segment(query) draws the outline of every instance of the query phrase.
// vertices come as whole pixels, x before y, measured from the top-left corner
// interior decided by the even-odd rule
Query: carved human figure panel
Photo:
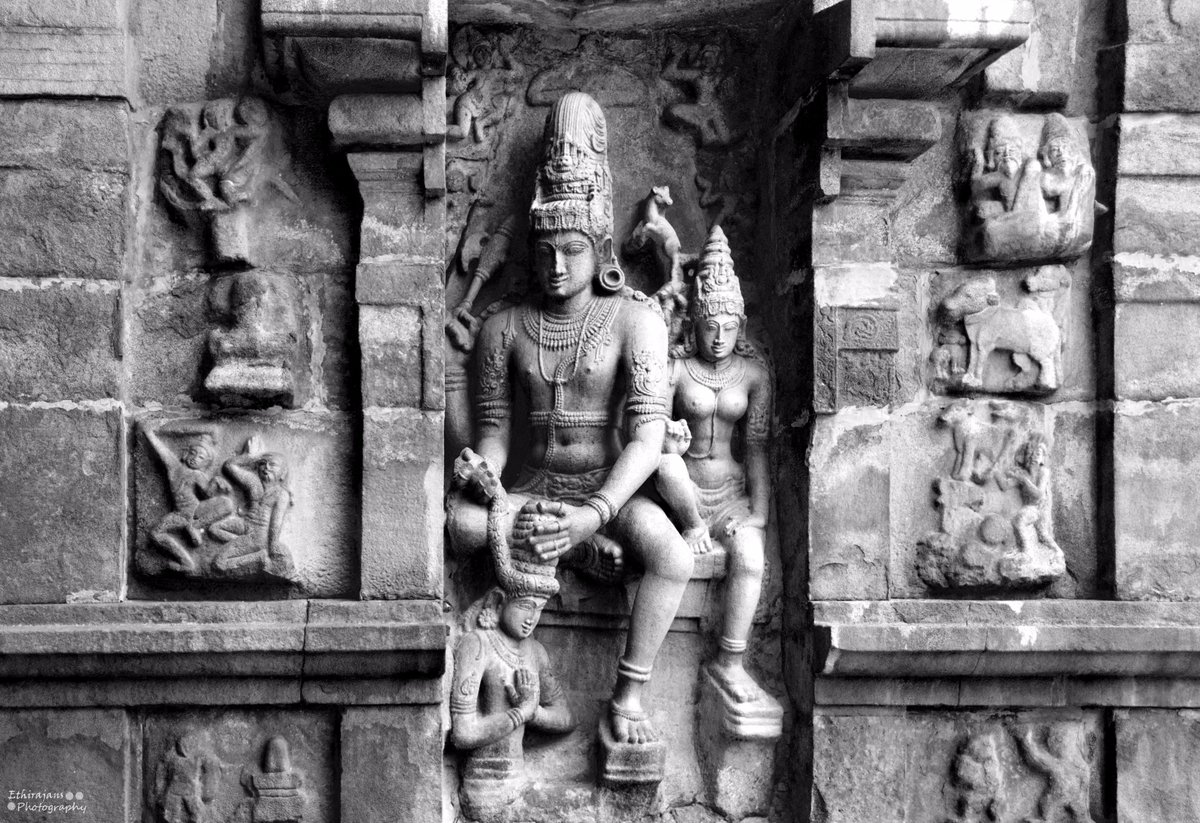
[[[267,451],[258,436],[247,439],[241,451],[217,463],[214,430],[206,425],[165,426],[159,429],[143,425],[140,430],[166,475],[171,508],[149,531],[148,540],[137,550],[136,567],[143,575],[232,579],[292,580],[295,570],[290,553],[281,540],[284,521],[293,501],[288,482],[288,459],[281,453]]]
[[[625,652],[618,666],[618,682],[600,729],[609,754],[625,746],[655,746],[658,775],[665,751],[641,701],[656,655],[669,629],[692,568],[691,551],[659,506],[638,492],[658,466],[667,417],[667,339],[658,307],[624,287],[612,245],[612,186],[607,157],[610,136],[602,110],[587,94],[571,93],[559,99],[548,116],[530,216],[532,268],[541,292],[518,305],[498,311],[484,322],[475,345],[474,367],[478,381],[475,450],[500,474],[512,459],[522,466],[509,493],[516,516],[512,527],[514,544],[546,561],[590,556],[608,558],[609,568],[628,551],[645,571],[633,606]],[[478,502],[452,499],[447,521],[458,551],[484,548],[487,516]],[[529,404],[530,448],[522,455],[511,454],[514,427],[513,400],[521,394]]]
[[[962,127],[964,136],[963,159],[968,197],[964,251],[969,261],[1019,262],[1076,258],[1091,246],[1095,208],[1095,174],[1088,157],[1086,141],[1066,118],[1056,112],[1045,116],[982,113],[965,116]]]
[[[1065,575],[1065,556],[1054,535],[1050,444],[1033,409],[1006,400],[978,401],[960,400],[947,407],[938,419],[949,431],[954,455],[949,471],[934,482],[941,519],[941,529],[924,537],[918,545],[917,575],[932,589],[990,593],[1040,589]]]

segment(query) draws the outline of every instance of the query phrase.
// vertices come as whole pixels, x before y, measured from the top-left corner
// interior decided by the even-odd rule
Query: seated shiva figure
[[[692,552],[661,507],[638,491],[658,467],[667,419],[667,333],[661,316],[647,299],[622,287],[613,252],[612,186],[607,157],[608,129],[600,106],[585,93],[571,92],[557,101],[548,117],[530,217],[533,270],[540,290],[521,304],[501,310],[486,320],[476,341],[475,450],[498,478],[509,463],[514,424],[530,426],[530,446],[508,496],[516,514],[512,528],[513,550],[528,551],[547,563],[601,534],[609,547],[618,546],[643,574],[632,608],[625,649],[617,667],[617,681],[604,722],[613,742],[638,746],[659,740],[642,702],[652,667],[669,630],[693,568]],[[447,524],[452,546],[459,551],[480,551],[486,544],[486,509],[476,500],[452,494],[448,501]],[[514,421],[512,400],[520,393],[527,401],[528,417]]]
[[[726,725],[743,736],[778,736],[783,710],[747,673],[743,661],[765,570],[765,539],[770,503],[769,466],[767,448],[772,401],[771,377],[764,361],[745,337],[744,303],[725,234],[718,225],[712,229],[699,264],[689,304],[690,332],[672,358],[673,414],[684,431],[682,455],[667,447],[655,483],[680,523],[683,534],[697,555],[711,551],[714,540],[727,551],[726,593],[716,658],[706,669],[723,693],[729,717]]]

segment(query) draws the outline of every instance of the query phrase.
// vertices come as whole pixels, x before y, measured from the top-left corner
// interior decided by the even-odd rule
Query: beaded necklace
[[[520,668],[523,662],[523,656],[518,648],[512,648],[499,637],[500,632],[499,628],[484,632],[487,636],[489,643],[496,654],[504,663],[515,669]]]

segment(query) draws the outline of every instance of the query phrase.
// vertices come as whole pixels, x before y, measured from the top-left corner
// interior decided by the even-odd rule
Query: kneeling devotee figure
[[[596,536],[611,550],[616,546],[643,575],[633,604],[624,653],[619,661],[617,683],[600,730],[603,745],[662,748],[642,701],[654,661],[670,627],[693,569],[692,551],[659,505],[638,491],[659,467],[668,410],[667,333],[660,313],[644,296],[625,288],[612,251],[612,186],[607,157],[608,132],[604,114],[591,96],[573,91],[557,101],[548,117],[530,217],[532,262],[538,290],[523,303],[494,313],[482,327],[476,345],[476,450],[498,478],[509,462],[514,424],[531,426],[530,446],[508,496],[515,511],[511,538],[515,550],[528,550],[547,563]],[[450,502],[447,521],[452,544],[459,551],[480,551],[486,544],[486,509],[461,498]],[[513,401],[518,392],[527,399],[528,417],[513,419]]]

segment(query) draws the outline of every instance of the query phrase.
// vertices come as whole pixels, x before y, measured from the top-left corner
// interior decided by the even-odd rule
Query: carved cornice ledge
[[[1170,603],[1050,600],[1028,601],[924,601],[821,601],[813,604],[814,667],[818,677],[861,678],[1026,678],[1030,677],[1173,678],[1200,678],[1200,603]]]
[[[56,692],[53,702],[67,704],[133,705],[194,700],[206,703],[228,701],[376,703],[437,702],[440,698],[439,679],[444,670],[447,633],[438,601],[296,601],[256,603],[232,602],[90,604],[9,606],[0,611],[0,705],[30,705],[29,681],[37,681],[38,693]],[[410,682],[402,688],[396,677]]]

